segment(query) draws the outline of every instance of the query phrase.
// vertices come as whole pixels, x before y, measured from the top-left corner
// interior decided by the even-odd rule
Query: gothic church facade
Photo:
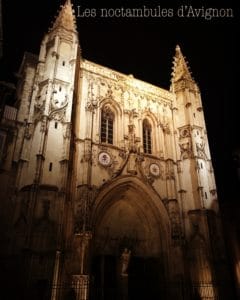
[[[159,299],[224,299],[230,291],[220,283],[228,281],[229,277],[226,268],[226,260],[219,213],[217,195],[199,87],[192,77],[180,48],[176,47],[170,91],[166,90],[86,60],[82,56],[71,2],[67,0],[60,10],[56,19],[41,43],[39,57],[26,52],[19,73],[19,80],[16,92],[16,103],[14,108],[6,107],[1,122],[1,191],[2,237],[4,246],[1,250],[2,261],[5,284],[10,288],[9,281],[17,287],[17,299],[52,299]],[[127,274],[123,277],[119,270],[121,253],[125,249],[131,251]]]

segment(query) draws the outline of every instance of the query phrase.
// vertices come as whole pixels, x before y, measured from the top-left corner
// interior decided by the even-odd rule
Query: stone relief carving
[[[136,91],[136,95],[140,93],[139,92],[154,96],[158,99],[161,98],[161,100],[165,102],[168,106],[171,106],[171,101],[175,100],[174,99],[174,95],[166,90],[159,88],[145,82],[136,79],[132,76],[128,76],[98,65],[86,60],[85,60],[81,62],[81,68],[87,71],[91,74],[98,74],[98,76],[105,77],[108,82],[110,78],[113,82],[113,84],[117,84],[122,86],[122,87],[126,86],[128,90],[132,88]]]
[[[206,157],[205,149],[205,145],[202,141],[202,143],[196,143],[196,148],[198,157],[205,159]]]
[[[96,245],[95,243],[96,250],[97,252],[104,253],[114,253],[119,256],[119,252],[123,251],[124,248],[132,249],[132,251],[140,247],[142,250],[146,249],[146,247],[147,241],[143,239],[140,238],[138,233],[135,229],[130,230],[127,234],[122,233],[122,234],[117,236],[113,235],[111,235],[109,227],[105,227],[99,235],[96,240]]]
[[[78,186],[78,199],[74,204],[74,227],[73,229],[75,234],[80,233],[84,231],[89,231],[91,226],[91,208],[95,198],[97,194],[97,188],[93,186],[82,185],[84,186]]]
[[[94,79],[91,77],[90,76],[88,87],[88,95],[87,100],[88,98],[86,105],[86,110],[91,111],[92,111],[98,107],[99,101],[99,89],[98,85],[94,84]]]
[[[68,101],[68,95],[66,94],[64,98],[64,100],[60,100],[54,96],[54,92],[51,99],[51,105],[50,109],[49,118],[52,119],[59,121],[63,121],[65,116],[66,111],[66,107],[68,106],[69,99]]]
[[[102,152],[99,152],[98,156],[98,160],[100,165],[106,168],[111,166],[112,164],[112,160],[111,155],[107,152],[103,151],[105,152],[100,151]]]
[[[46,133],[47,131],[47,117],[45,116],[43,116],[41,122],[41,126],[40,130],[42,133]]]
[[[168,121],[164,121],[161,125],[163,126],[161,126],[164,133],[169,134],[171,133],[169,125],[169,122]]]
[[[119,166],[113,170],[112,175],[112,179],[116,177],[121,174],[122,171],[126,165],[127,162],[129,157],[129,152],[128,152],[125,150],[120,150],[119,153],[119,157],[121,158],[121,162],[119,163],[118,161],[118,164]]]
[[[177,239],[181,238],[182,233],[180,220],[180,216],[179,207],[177,201],[171,201],[169,204],[169,215],[171,222],[172,227],[171,230],[172,237],[173,239]]]
[[[145,163],[146,164],[142,165],[143,173],[145,176],[151,177],[153,181],[156,179],[164,179],[164,163],[158,160],[148,159],[150,158],[144,158],[143,156],[143,160]]]
[[[166,172],[165,176],[166,174],[166,179],[173,179],[173,180],[175,179],[174,170],[174,164],[172,160],[167,160],[166,163]]]
[[[165,174],[164,173],[165,169],[165,165],[164,162],[158,162],[160,169],[160,179],[164,180],[165,178]]]
[[[51,111],[51,112],[49,116],[50,119],[53,119],[57,121],[64,121],[66,112],[66,108],[65,110],[66,107],[62,108],[61,108]]]
[[[85,60],[83,61],[81,61],[81,67],[86,70],[96,74],[99,74],[110,79],[112,79],[117,81],[118,79],[116,75],[116,73],[109,69],[93,63],[89,61]]]
[[[160,168],[158,164],[156,163],[151,163],[149,167],[149,171],[151,175],[155,177],[159,177],[160,175]]]
[[[180,173],[182,172],[181,161],[178,160],[177,163],[177,172]]]
[[[82,161],[88,162],[91,161],[92,157],[92,153],[91,149],[92,151],[91,144],[92,144],[91,140],[87,139],[85,139],[84,142],[84,151]]]
[[[166,208],[167,209],[171,224],[171,233],[172,239],[177,240],[182,238],[182,231],[180,213],[179,205],[177,199],[163,199],[163,202]]]
[[[50,119],[54,119],[58,121],[60,121],[64,120],[66,108],[69,101],[67,92],[63,97],[60,93],[59,95],[57,91],[53,86],[53,90],[50,101],[49,117]],[[39,83],[39,90],[37,95],[35,99],[34,110],[34,121],[36,122],[40,120],[41,120],[42,116],[43,115],[46,103],[47,87],[48,81],[43,81],[45,82]],[[57,82],[57,84],[61,84],[63,82]]]
[[[179,128],[179,135],[180,139],[187,138],[191,137],[191,131],[190,126],[186,126]]]
[[[44,110],[45,106],[45,101],[44,101],[40,104],[38,103],[34,105],[34,121],[35,123],[41,120]]]
[[[165,174],[165,166],[166,162],[163,162],[155,159],[151,159],[147,157],[144,157],[143,153],[132,151],[132,148],[119,150],[117,156],[115,150],[112,150],[106,147],[101,147],[100,149],[96,150],[98,163],[101,164],[98,160],[99,154],[103,154],[107,153],[110,157],[111,163],[104,163],[103,167],[107,170],[110,176],[109,180],[115,178],[121,174],[126,166],[126,172],[132,175],[138,175],[142,177],[146,182],[152,185],[155,180],[158,179],[174,178],[174,170],[172,165],[171,167],[168,161],[169,168],[168,166],[168,173]],[[154,168],[155,164],[157,167],[157,174],[153,171],[155,170],[149,171]],[[104,184],[107,182],[105,180]]]
[[[176,92],[184,89],[189,88],[189,90],[197,92],[199,92],[199,90],[197,86],[194,82],[187,80],[180,80],[176,82],[174,82],[174,91]]]
[[[192,144],[190,140],[187,142],[179,144],[180,149],[181,153],[181,159],[185,159],[193,157],[192,156]]]
[[[105,96],[105,98],[112,98],[113,97],[113,93],[111,85],[108,84],[107,90]]]
[[[120,84],[116,84],[114,81],[110,82],[107,80],[101,77],[96,75],[97,76],[88,76],[88,92],[86,108],[87,110],[91,110],[98,107],[100,102],[106,99],[110,101],[114,101],[118,102],[122,102],[124,87]]]
[[[125,88],[122,94],[123,101],[128,101],[130,97],[130,95],[129,90],[128,92]]]
[[[127,172],[130,174],[135,175],[137,175],[138,171],[137,173],[137,155],[133,153],[130,153],[128,160],[127,168]]]
[[[163,116],[158,114],[157,119],[158,117],[158,124],[162,129],[165,134],[170,134],[171,132],[169,119],[168,117],[164,115],[166,112],[165,108],[163,108],[163,112]]]
[[[24,136],[26,139],[30,139],[31,138],[34,131],[35,127],[33,123],[26,123],[25,125],[25,129]]]

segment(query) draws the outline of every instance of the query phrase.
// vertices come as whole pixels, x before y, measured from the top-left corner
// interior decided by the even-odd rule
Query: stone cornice
[[[155,86],[149,83],[140,80],[135,78],[131,75],[126,75],[108,68],[89,61],[85,59],[81,61],[81,68],[86,71],[90,72],[99,76],[105,77],[105,78],[113,80],[119,83],[123,83],[125,85],[138,90],[138,91],[152,95],[156,97],[160,97],[162,100],[166,101],[171,105],[175,98],[175,94],[164,89]]]

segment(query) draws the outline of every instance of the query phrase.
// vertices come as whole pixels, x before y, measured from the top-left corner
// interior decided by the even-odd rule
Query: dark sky
[[[237,66],[238,62],[236,42],[239,31],[237,23],[239,23],[239,13],[234,5],[234,1],[227,0],[223,1],[190,1],[139,1],[135,4],[131,1],[111,1],[114,3],[106,5],[106,1],[72,0],[74,7],[81,6],[82,11],[87,8],[96,9],[97,17],[77,17],[77,23],[81,47],[84,58],[106,66],[159,86],[168,89],[170,84],[172,62],[176,44],[179,44],[190,65],[193,76],[198,83],[200,87],[213,163],[215,171],[220,201],[224,203],[237,201],[237,178],[232,157],[233,150],[240,147],[238,113],[237,105],[240,97],[237,98]],[[28,1],[3,0],[3,8],[4,58],[1,62],[1,79],[11,79],[13,73],[17,71],[22,57],[25,50],[38,54],[40,43],[43,35],[48,29],[59,7],[65,1],[55,0],[32,1],[29,5]],[[174,16],[152,18],[123,18],[112,17],[104,18],[99,16],[99,8],[142,8],[144,4],[148,8],[156,8],[160,5],[161,11],[165,8],[173,11]],[[177,11],[182,5],[195,8],[207,8],[211,7],[219,9],[233,8],[234,18],[218,17],[208,20],[202,17],[186,17],[181,18],[176,15]]]

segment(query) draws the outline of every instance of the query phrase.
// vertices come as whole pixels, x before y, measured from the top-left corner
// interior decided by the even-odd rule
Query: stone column
[[[78,300],[87,300],[89,297],[89,275],[72,275],[72,282],[71,284],[73,289],[75,293],[75,299]]]
[[[75,268],[74,268],[76,273],[72,275],[72,284],[71,284],[74,291],[75,292],[76,300],[88,300],[89,298],[89,247],[90,241],[92,237],[92,233],[87,231],[86,232],[82,232],[78,234],[75,234],[75,240],[76,238],[75,244],[77,248],[77,254],[74,260],[74,264],[78,264],[79,265]]]
[[[56,300],[57,298],[58,282],[59,271],[60,257],[61,254],[60,251],[57,250],[56,253],[54,269],[53,279],[53,283],[51,296],[51,300]]]
[[[80,267],[80,274],[88,274],[89,270],[89,250],[90,241],[92,237],[92,233],[88,231],[84,232],[79,234],[79,235],[81,239],[80,244],[81,242],[81,250]]]

